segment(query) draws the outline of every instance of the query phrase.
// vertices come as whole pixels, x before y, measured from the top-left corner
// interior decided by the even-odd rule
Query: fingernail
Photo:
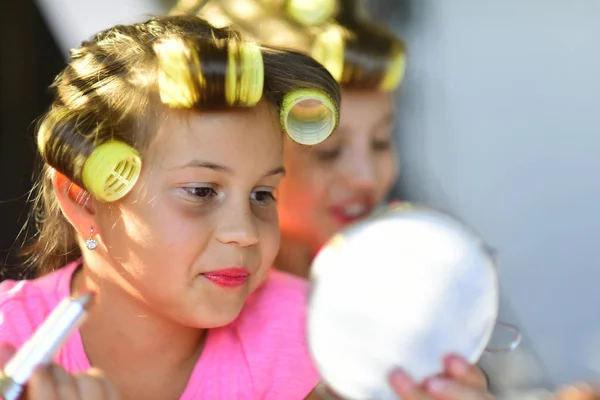
[[[411,378],[403,371],[399,369],[396,369],[390,373],[390,383],[395,387],[404,392],[409,392],[414,389],[415,385]]]
[[[450,383],[447,379],[441,378],[435,378],[428,381],[426,385],[426,389],[431,392],[437,394],[444,394],[448,389],[449,383]]]

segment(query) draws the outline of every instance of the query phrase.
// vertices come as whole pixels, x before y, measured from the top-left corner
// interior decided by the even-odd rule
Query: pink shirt
[[[255,399],[292,400],[305,398],[317,384],[319,377],[308,353],[305,343],[305,320],[307,284],[302,280],[274,269],[265,283],[248,300],[239,317],[231,324],[208,331],[205,347],[180,400],[203,399]],[[8,342],[18,347],[29,338],[46,317],[61,300],[70,295],[70,284],[72,275],[80,262],[76,262],[37,280],[15,282],[6,280],[0,284],[0,342]],[[90,364],[84,351],[80,335],[76,330],[54,360],[72,373],[90,369]]]

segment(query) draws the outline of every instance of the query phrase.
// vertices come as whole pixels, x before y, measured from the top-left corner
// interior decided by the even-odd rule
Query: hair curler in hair
[[[190,40],[177,37],[174,37],[155,42],[154,49],[158,57],[158,81],[161,100],[165,105],[174,108],[190,108],[207,104],[214,105],[217,100],[217,96],[222,96],[223,105],[249,107],[256,105],[262,97],[264,81],[264,67],[260,47],[252,42],[244,41],[229,40],[219,48],[212,43],[195,43]],[[212,53],[211,59],[221,57],[226,64],[223,71],[217,68],[203,65],[203,52]]]
[[[360,88],[372,88],[387,92],[394,91],[402,82],[406,67],[406,46],[402,40],[371,17],[363,1],[359,0],[339,0],[339,10],[334,21],[347,33],[343,36],[344,42],[344,71],[340,81],[340,85]]]
[[[272,7],[282,8],[293,21],[305,27],[320,25],[334,16],[338,9],[338,0],[314,0],[310,1],[304,0],[259,0],[259,2],[267,6]]]
[[[102,201],[108,202],[112,202],[120,199],[130,192],[135,185],[141,173],[142,162],[138,152],[130,146],[120,141],[111,140],[96,147],[87,159],[84,164],[82,172],[82,180],[85,187],[94,197]]]
[[[234,105],[239,102],[244,106],[254,106],[259,102],[262,96],[264,83],[264,70],[262,54],[259,46],[252,42],[245,41],[239,42],[234,41],[229,44],[226,86],[226,97],[228,105]]]
[[[380,84],[380,87],[383,91],[390,92],[396,89],[402,81],[404,77],[406,69],[406,54],[404,48],[398,42],[391,50],[391,59],[387,68],[387,70]]]
[[[77,129],[64,118],[65,113],[56,112],[52,117],[46,119],[40,128],[38,135],[38,148],[44,160],[48,163],[48,157],[54,155],[53,163],[49,163],[53,168],[69,177],[73,182],[86,190],[95,198],[104,202],[113,202],[120,199],[130,192],[140,176],[142,164],[141,159],[137,151],[127,143],[116,139],[102,140],[95,140],[93,136],[87,137],[76,133]],[[62,158],[55,156],[58,148],[62,148]],[[72,138],[65,141],[65,137]],[[74,142],[73,137],[79,140]]]
[[[281,126],[291,139],[300,144],[307,145],[315,145],[327,139],[335,129],[339,122],[339,111],[332,100],[325,93],[313,90],[299,90],[288,93],[284,98],[281,107],[280,116]]]
[[[344,37],[345,33],[343,29],[336,25],[331,25],[320,32],[316,37],[312,45],[311,56],[317,61],[323,65],[338,82],[342,79],[342,75],[344,70],[344,65],[345,39]]]

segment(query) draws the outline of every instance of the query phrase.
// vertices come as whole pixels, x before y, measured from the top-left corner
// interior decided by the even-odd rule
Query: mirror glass
[[[417,381],[442,372],[442,357],[449,353],[459,354],[474,363],[478,361],[492,335],[498,314],[499,296],[497,276],[493,258],[481,239],[464,224],[445,214],[425,207],[404,204],[383,211],[344,230],[331,239],[314,260],[311,272],[311,290],[307,323],[309,348],[326,385],[336,393],[347,399],[396,399],[387,382],[388,373],[396,366],[401,367]]]

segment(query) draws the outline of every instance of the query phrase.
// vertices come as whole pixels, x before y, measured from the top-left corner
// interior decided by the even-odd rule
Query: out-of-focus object
[[[89,292],[73,298],[64,299],[52,312],[45,321],[32,336],[5,365],[3,370],[0,374],[0,397],[5,400],[15,400],[20,399],[24,386],[37,366],[51,362],[53,356],[66,341],[72,332],[79,326],[86,314],[86,310],[93,298],[93,294]]]
[[[557,391],[556,395],[554,396],[554,400],[600,400],[600,388],[587,384],[578,384],[576,385],[569,386]]]
[[[506,353],[515,350],[520,344],[522,340],[522,334],[520,330],[517,326],[503,322],[497,321],[495,330],[486,348],[486,352],[491,353]]]
[[[312,288],[309,307],[308,332],[310,350],[326,384],[335,392],[348,399],[396,399],[386,379],[394,367],[401,367],[418,381],[441,372],[443,355],[456,352],[475,364],[484,351],[495,327],[499,303],[499,291],[494,259],[484,242],[465,225],[438,211],[406,204],[400,204],[352,226],[333,237],[316,257],[311,271]]]
[[[313,26],[321,24],[334,15],[338,6],[338,0],[257,0],[266,8],[281,8],[296,22],[305,26]]]

